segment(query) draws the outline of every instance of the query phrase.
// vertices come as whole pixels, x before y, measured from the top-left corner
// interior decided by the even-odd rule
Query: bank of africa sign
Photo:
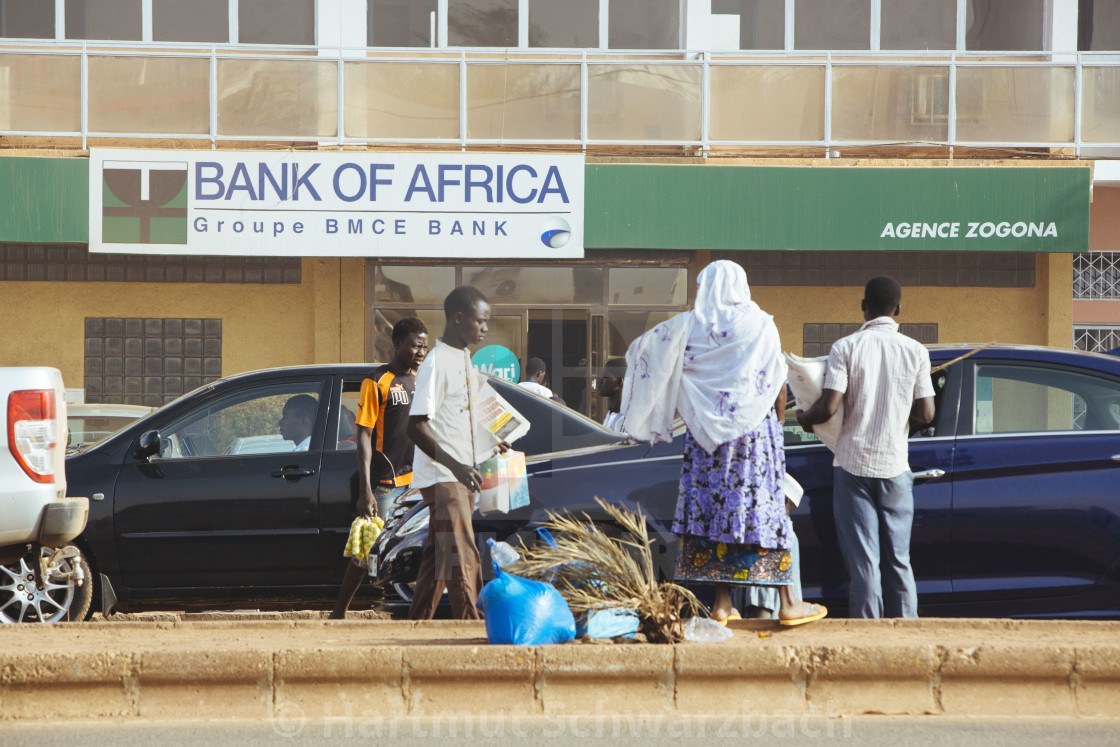
[[[583,257],[584,159],[579,155],[424,153],[240,152],[91,149],[89,250],[97,252],[277,256],[339,256],[509,258],[574,258]]]

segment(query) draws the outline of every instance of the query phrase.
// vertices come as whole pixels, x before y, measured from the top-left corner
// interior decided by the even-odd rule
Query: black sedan
[[[923,616],[995,616],[1114,617],[1120,614],[1120,360],[1109,356],[1026,346],[992,346],[933,375],[938,409],[934,424],[911,438],[910,463],[915,476],[915,513],[911,551]],[[475,526],[484,554],[486,537],[530,542],[549,511],[585,511],[594,521],[606,520],[593,501],[594,496],[645,512],[663,575],[672,576],[677,541],[670,531],[681,465],[682,436],[655,446],[625,442],[535,456],[529,463],[531,505],[502,516],[476,517]],[[805,496],[792,518],[801,544],[801,572],[805,598],[823,601],[842,615],[847,603],[847,578],[837,542],[832,509],[832,454],[812,436],[800,430],[791,415],[786,424],[787,470],[805,487]],[[420,503],[378,541],[378,583],[408,599],[427,531],[427,511]],[[974,349],[968,345],[931,347],[933,364],[948,362]]]
[[[342,554],[352,517],[348,506],[358,487],[354,420],[361,383],[370,366],[332,365],[265,370],[225,378],[181,397],[101,442],[67,457],[67,494],[91,498],[88,526],[78,542],[91,567],[94,593],[93,610],[178,609],[228,607],[277,608],[328,607],[336,596],[346,560]],[[607,446],[623,438],[564,407],[494,378],[490,383],[533,423],[532,431],[517,443],[529,456]],[[286,401],[298,395],[311,395],[319,404],[307,449],[300,451],[280,434],[279,421]]]

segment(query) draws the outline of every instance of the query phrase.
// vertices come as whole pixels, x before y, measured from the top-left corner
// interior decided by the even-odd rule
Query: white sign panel
[[[90,252],[196,255],[421,257],[458,258],[578,258],[583,256],[584,158],[580,155],[338,152],[182,151],[90,149]]]

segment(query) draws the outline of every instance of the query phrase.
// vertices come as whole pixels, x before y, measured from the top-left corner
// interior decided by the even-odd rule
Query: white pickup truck
[[[0,430],[0,623],[82,620],[88,613],[92,596],[92,582],[87,579],[89,569],[78,548],[70,543],[84,530],[88,517],[88,498],[65,498],[66,410],[62,377],[57,369],[46,367],[0,367],[0,405],[3,409],[3,426]]]

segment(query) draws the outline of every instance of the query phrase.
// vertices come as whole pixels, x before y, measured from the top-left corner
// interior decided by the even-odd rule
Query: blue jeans
[[[390,487],[386,485],[378,485],[374,487],[374,496],[377,507],[378,514],[383,520],[387,521],[389,516],[393,509],[393,504],[397,497],[401,496],[410,486]]]
[[[872,478],[853,475],[838,467],[834,467],[833,508],[838,540],[850,578],[849,618],[917,617],[917,592],[909,552],[914,509],[912,489],[914,477],[909,470],[893,478]]]

